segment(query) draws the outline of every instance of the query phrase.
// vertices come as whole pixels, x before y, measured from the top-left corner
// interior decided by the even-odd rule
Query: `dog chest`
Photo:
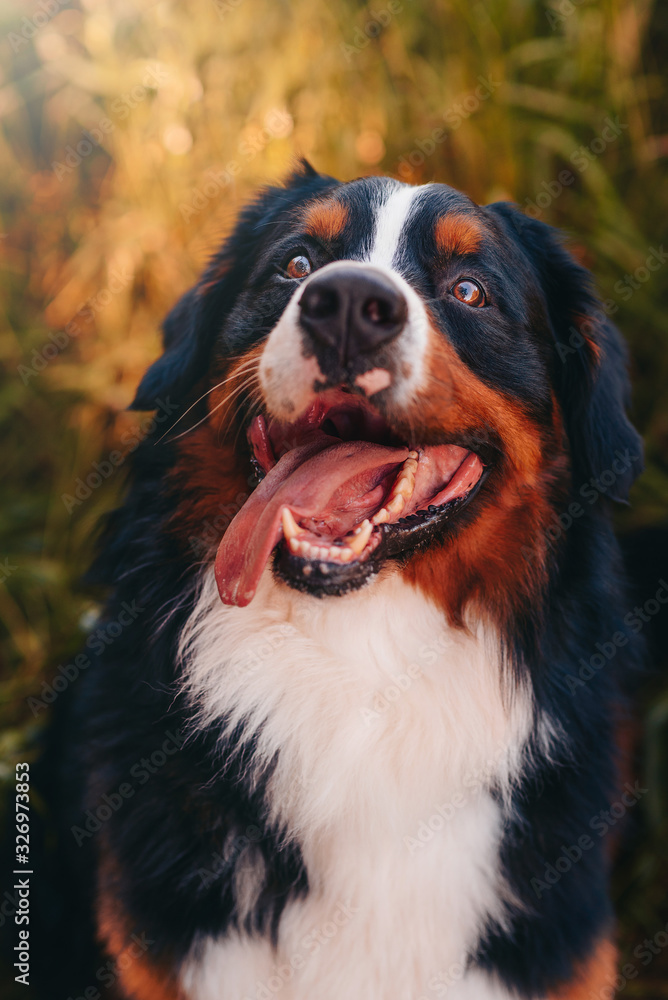
[[[309,893],[286,907],[280,922],[277,951],[267,941],[234,936],[207,944],[204,957],[187,965],[184,980],[193,999],[270,996],[282,975],[281,997],[382,997],[437,996],[437,982],[456,975],[489,920],[503,921],[511,897],[497,866],[506,791],[521,767],[522,751],[533,718],[528,691],[503,689],[497,639],[480,625],[469,632],[449,629],[438,609],[394,573],[380,578],[362,592],[324,601],[291,591],[266,574],[250,608],[223,607],[212,579],[207,580],[183,640],[185,686],[200,720],[255,738],[257,775],[272,761],[265,794],[272,820],[299,847],[308,873]],[[251,910],[262,886],[263,872],[250,870],[237,890]]]

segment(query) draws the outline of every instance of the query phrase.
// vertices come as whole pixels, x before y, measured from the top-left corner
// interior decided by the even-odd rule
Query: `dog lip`
[[[263,412],[255,416],[248,425],[247,432],[252,456],[259,464],[264,473],[268,472],[284,454],[308,440],[311,435],[320,430],[344,441],[365,441],[369,443],[401,447],[407,445],[400,435],[396,434],[382,415],[367,399],[362,392],[352,392],[341,386],[318,393],[307,408],[291,423],[275,420]]]

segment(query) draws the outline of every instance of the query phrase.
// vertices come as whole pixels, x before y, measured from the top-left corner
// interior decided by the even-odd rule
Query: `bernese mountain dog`
[[[164,323],[164,352],[142,379],[133,408],[175,411],[136,450],[126,501],[106,522],[93,578],[112,587],[102,622],[121,623],[74,687],[66,758],[71,852],[103,956],[85,990],[137,1000],[479,1000],[607,998],[613,995],[616,957],[605,816],[640,793],[620,777],[617,748],[622,711],[620,677],[634,668],[639,652],[628,628],[619,550],[612,531],[612,501],[623,501],[642,464],[642,443],[625,414],[629,392],[624,345],[581,267],[555,231],[504,202],[481,207],[443,183],[414,186],[375,176],[341,183],[302,164],[283,186],[268,187],[241,212],[235,227],[194,288],[177,303]]]

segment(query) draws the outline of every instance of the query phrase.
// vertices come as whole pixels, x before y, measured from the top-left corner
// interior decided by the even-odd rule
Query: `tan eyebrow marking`
[[[348,209],[338,201],[332,200],[322,200],[315,203],[307,209],[305,217],[306,229],[309,234],[321,240],[331,241],[340,236],[348,219]]]
[[[480,247],[483,231],[481,224],[473,216],[462,213],[454,213],[439,218],[435,224],[434,233],[436,244],[441,253],[448,258],[456,254],[468,254],[476,252]]]

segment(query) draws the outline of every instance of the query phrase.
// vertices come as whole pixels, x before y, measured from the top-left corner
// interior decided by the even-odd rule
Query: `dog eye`
[[[459,300],[468,305],[480,307],[484,305],[486,301],[484,292],[479,284],[472,279],[465,278],[459,281],[451,288],[451,293]]]
[[[300,279],[311,273],[312,268],[309,259],[304,255],[298,255],[291,259],[287,265],[286,272],[289,277],[295,279]]]

